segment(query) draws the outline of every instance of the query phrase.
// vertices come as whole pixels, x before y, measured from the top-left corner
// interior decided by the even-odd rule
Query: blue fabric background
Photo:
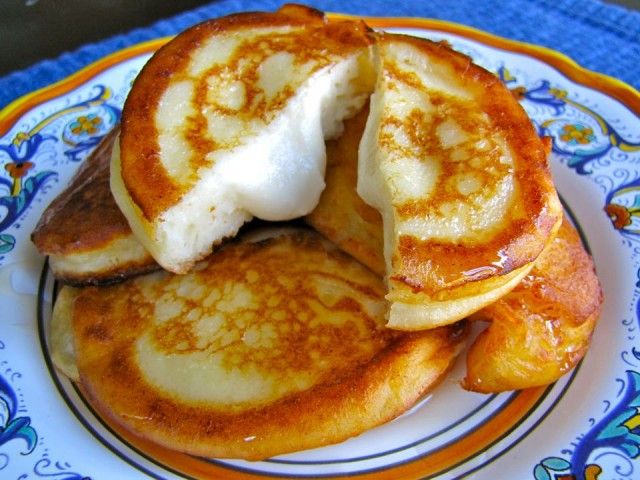
[[[304,3],[326,11],[383,16],[415,16],[442,19],[475,27],[504,37],[549,47],[566,54],[584,67],[616,77],[640,90],[640,13],[594,0],[460,0],[456,1],[438,0],[309,0]],[[95,43],[86,45],[75,51],[64,54],[56,59],[42,61],[24,70],[12,73],[0,78],[0,108],[27,93],[55,82],[109,53],[142,41],[177,33],[189,26],[208,18],[245,10],[272,10],[285,2],[273,0],[221,0],[145,27]]]

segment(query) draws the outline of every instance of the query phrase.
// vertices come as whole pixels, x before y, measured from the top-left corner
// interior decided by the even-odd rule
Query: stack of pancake
[[[155,54],[135,81],[124,107],[121,128],[107,137],[43,215],[32,237],[39,250],[50,257],[53,274],[64,284],[55,303],[51,328],[51,352],[56,366],[76,383],[99,413],[135,435],[196,455],[256,459],[339,442],[398,416],[438,385],[467,343],[469,321],[491,322],[468,349],[465,389],[490,393],[547,384],[558,379],[585,355],[603,299],[592,261],[571,224],[564,219],[547,163],[548,144],[539,138],[524,111],[498,79],[443,43],[371,31],[362,21],[328,21],[322,13],[299,5],[286,5],[276,12],[239,14],[208,21],[182,33]]]

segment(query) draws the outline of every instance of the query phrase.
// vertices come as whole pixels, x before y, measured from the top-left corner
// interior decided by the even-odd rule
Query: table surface
[[[105,0],[97,1],[75,0],[54,1],[50,0],[1,0],[0,9],[4,11],[0,18],[0,38],[11,40],[4,43],[3,53],[0,57],[0,77],[16,70],[20,70],[43,59],[56,57],[62,53],[75,49],[87,43],[98,41],[120,33],[125,33],[135,28],[147,26],[156,21],[212,2],[205,0],[183,0],[166,2],[153,0]]]
[[[22,69],[45,58],[53,58],[66,51],[72,50],[84,44],[106,38],[119,33],[124,33],[134,28],[147,26],[158,20],[172,16],[212,2],[208,0],[184,0],[168,2],[159,2],[155,0],[103,0],[99,1],[73,0],[58,1],[46,0],[2,0],[3,15],[0,16],[0,38],[12,40],[5,44],[3,54],[0,58],[0,76]],[[622,5],[628,8],[640,10],[640,0],[610,0],[609,3]],[[86,21],[91,18],[100,19],[100,21]]]

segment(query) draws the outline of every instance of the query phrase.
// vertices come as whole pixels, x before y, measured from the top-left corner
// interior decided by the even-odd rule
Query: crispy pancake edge
[[[470,347],[467,356],[467,373],[462,382],[464,388],[477,392],[490,393],[527,388],[550,384],[575,367],[588,351],[592,335],[600,317],[604,299],[601,285],[596,274],[592,258],[586,251],[576,230],[569,221],[565,218],[555,239],[540,256],[531,272],[516,288],[499,300],[474,315],[474,319],[491,322]]]

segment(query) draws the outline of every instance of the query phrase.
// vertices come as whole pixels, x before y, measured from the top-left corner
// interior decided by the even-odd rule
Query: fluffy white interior
[[[267,220],[287,220],[308,214],[316,206],[324,186],[325,154],[324,140],[341,134],[343,118],[358,111],[366,101],[367,93],[360,90],[362,84],[358,79],[362,75],[358,55],[353,55],[314,74],[298,88],[285,107],[275,115],[271,122],[256,130],[237,147],[215,151],[209,154],[212,166],[198,170],[198,182],[183,197],[179,203],[162,214],[156,228],[151,252],[160,264],[171,271],[183,271],[196,260],[208,254],[212,245],[226,237],[235,235],[240,227],[253,216]]]
[[[391,260],[395,244],[394,236],[395,228],[395,222],[393,213],[389,206],[391,202],[385,183],[385,179],[379,164],[378,130],[385,105],[381,99],[382,94],[379,90],[371,95],[370,104],[370,111],[360,143],[358,152],[357,193],[365,202],[379,211],[383,218],[383,234],[384,256],[387,267],[387,271],[391,271]]]

